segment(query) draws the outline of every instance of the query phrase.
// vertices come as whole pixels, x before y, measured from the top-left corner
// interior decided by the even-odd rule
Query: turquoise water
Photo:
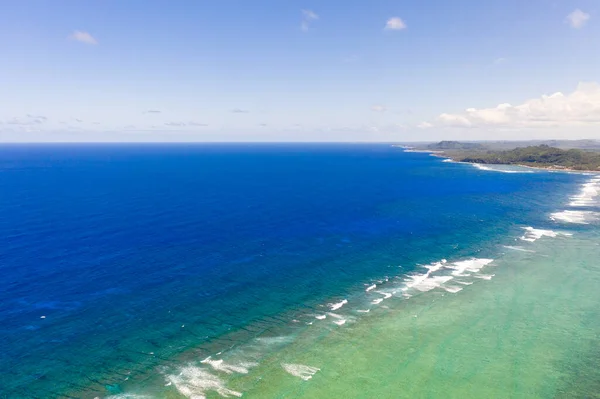
[[[426,154],[411,154],[385,145],[277,146],[208,145],[204,146],[4,147],[0,177],[2,250],[1,337],[10,349],[1,354],[3,396],[12,397],[268,397],[591,397],[598,382],[593,366],[598,329],[596,197],[593,176],[513,170],[502,172],[443,162]]]

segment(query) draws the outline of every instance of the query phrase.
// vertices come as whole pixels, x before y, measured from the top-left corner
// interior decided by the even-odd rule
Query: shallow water
[[[0,230],[5,238],[1,252],[3,280],[0,335],[10,348],[0,355],[3,394],[8,397],[148,397],[154,398],[272,397],[592,397],[598,379],[594,369],[597,326],[598,241],[591,176],[550,173],[497,173],[418,154],[406,154],[387,146],[226,146],[110,147],[5,148],[0,180],[3,191]],[[564,211],[584,218],[586,224],[554,216]]]

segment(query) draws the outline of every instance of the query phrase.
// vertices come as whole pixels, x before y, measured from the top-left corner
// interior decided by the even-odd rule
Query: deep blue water
[[[213,145],[8,145],[0,147],[0,375],[0,398],[52,397],[94,386],[94,395],[124,370],[141,373],[192,348],[263,319],[276,328],[284,313],[344,295],[372,279],[388,275],[391,267],[410,271],[416,264],[494,252],[500,237],[514,236],[524,226],[545,227],[550,212],[576,190],[582,176],[554,173],[513,174],[481,171],[469,165],[447,163],[426,154],[406,153],[388,145]]]

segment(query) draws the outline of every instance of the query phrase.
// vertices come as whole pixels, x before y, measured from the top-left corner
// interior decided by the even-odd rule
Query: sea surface
[[[461,164],[385,144],[175,144],[65,145],[0,145],[0,398],[416,398],[510,397],[515,398],[600,398],[600,180],[599,176]]]

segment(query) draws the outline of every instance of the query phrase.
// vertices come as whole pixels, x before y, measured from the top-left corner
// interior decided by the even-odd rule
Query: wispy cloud
[[[242,109],[238,108],[234,108],[234,109],[230,111],[233,113],[249,113],[249,111],[247,110]]]
[[[319,17],[316,13],[311,10],[302,10],[302,14],[301,29],[304,31],[308,31],[312,22],[317,20],[320,18]]]
[[[370,107],[373,112],[383,112],[387,111],[387,110],[386,106],[382,105],[374,105]]]
[[[182,127],[186,126],[186,123],[182,122],[166,122],[165,125],[171,127]]]
[[[387,20],[385,28],[387,30],[402,30],[407,29],[407,26],[405,22],[399,17],[393,17]]]
[[[502,57],[495,59],[493,62],[494,65],[498,65],[503,64],[507,62],[507,59]]]
[[[571,27],[575,29],[579,29],[584,27],[587,23],[590,18],[591,18],[590,15],[584,12],[579,9],[576,9],[571,13],[567,16],[567,20]]]
[[[209,126],[209,125],[205,123],[195,122],[193,121],[188,123],[189,126],[201,127],[205,127]]]
[[[47,117],[39,115],[28,114],[24,117],[14,117],[4,122],[9,125],[15,125],[26,126],[39,125],[45,123],[48,119]]]
[[[432,124],[428,122],[423,122],[419,124],[418,123],[417,128],[422,129],[428,129],[433,127],[433,124]]]
[[[143,113],[148,114],[157,114],[161,113],[161,111],[159,110],[150,109],[152,110],[148,110]]]
[[[69,37],[69,39],[77,41],[86,44],[90,45],[94,45],[98,44],[98,41],[89,33],[84,31],[80,31],[76,30]]]

